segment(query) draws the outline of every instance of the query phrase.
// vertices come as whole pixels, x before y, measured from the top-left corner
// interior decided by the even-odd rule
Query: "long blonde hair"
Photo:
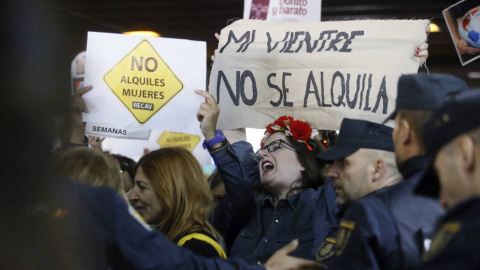
[[[143,172],[150,181],[154,191],[159,198],[162,206],[160,221],[156,228],[163,233],[168,239],[173,240],[185,234],[200,230],[206,231],[217,238],[218,234],[208,220],[213,204],[211,198],[211,193],[201,167],[199,163],[192,153],[185,149],[180,147],[174,147],[170,148],[162,148],[151,152],[141,158],[137,164],[137,170],[141,167]]]

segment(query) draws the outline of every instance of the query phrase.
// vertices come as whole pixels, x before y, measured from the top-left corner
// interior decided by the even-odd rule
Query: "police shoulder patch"
[[[335,249],[336,239],[329,237],[324,240],[324,241],[320,246],[315,254],[315,260],[318,261],[322,261],[327,259],[331,257],[335,253]]]
[[[460,229],[462,224],[459,222],[449,222],[442,225],[439,229],[434,235],[429,251],[422,256],[423,261],[428,261],[437,256],[441,251],[445,249],[450,242]]]
[[[342,220],[338,231],[336,243],[336,247],[335,251],[337,256],[340,256],[344,251],[347,245],[350,238],[352,232],[355,226],[355,222],[347,220]]]

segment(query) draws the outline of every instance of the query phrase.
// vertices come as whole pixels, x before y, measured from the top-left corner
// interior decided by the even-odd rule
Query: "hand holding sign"
[[[91,135],[128,138],[141,138],[137,135],[143,130],[158,130],[193,134],[198,131],[195,120],[190,116],[195,113],[200,100],[191,90],[204,88],[206,81],[206,67],[205,63],[206,55],[206,42],[164,38],[150,38],[104,33],[89,32],[88,37],[85,73],[85,83],[95,85],[96,90],[83,97],[91,113],[82,115],[87,123],[98,123],[97,125],[87,126],[87,130]]]
[[[416,47],[415,57],[416,55],[419,59],[420,65],[421,65],[425,64],[428,57],[428,43],[424,43],[417,48]]]
[[[214,35],[218,42],[219,40],[220,42],[220,35],[219,33],[215,33]],[[211,56],[212,63],[213,62],[215,61],[215,53],[216,53],[218,49],[216,49],[214,53],[214,55]]]
[[[90,85],[79,89],[73,94],[72,99],[72,106],[73,110],[72,119],[72,124],[76,127],[83,125],[82,117],[82,113],[88,113],[88,109],[82,97],[82,95],[90,91],[90,90],[94,87]]]
[[[103,138],[95,136],[88,136],[88,139],[89,143],[93,150],[94,151],[98,153],[103,155],[103,153],[102,142],[107,138],[103,137]]]
[[[426,46],[417,46],[426,42],[426,28],[430,22],[426,20],[367,20],[332,22],[300,23],[273,23],[249,20],[235,22],[222,30],[219,46],[212,69],[210,80],[210,92],[216,99],[220,108],[224,109],[218,120],[218,128],[229,129],[246,127],[261,128],[281,115],[290,115],[310,121],[315,127],[323,129],[338,129],[340,122],[344,117],[367,119],[374,122],[381,122],[392,109],[395,98],[398,78],[401,74],[417,72],[419,65],[427,57]],[[250,121],[254,116],[256,121]]]
[[[197,94],[205,98],[205,102],[202,102],[197,113],[197,120],[201,123],[200,127],[203,135],[207,141],[215,137],[217,121],[220,113],[220,109],[214,97],[209,93],[205,91],[199,90],[194,90]]]
[[[92,89],[92,86],[88,86],[79,89],[75,91],[72,97],[71,103],[72,109],[71,113],[69,117],[69,121],[66,133],[66,142],[77,144],[81,144],[85,143],[85,124],[82,119],[82,113],[87,113],[88,111],[87,107],[82,97],[82,95],[88,92]]]

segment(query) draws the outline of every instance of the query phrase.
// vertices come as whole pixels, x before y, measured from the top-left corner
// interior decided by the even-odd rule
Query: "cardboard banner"
[[[93,89],[83,96],[90,113],[83,113],[83,122],[102,123],[104,128],[137,127],[166,131],[192,133],[198,132],[198,123],[196,117],[196,113],[203,98],[194,93],[193,89],[204,89],[206,84],[206,46],[205,42],[163,38],[149,38],[116,34],[89,32],[88,37],[84,85],[93,85]],[[118,137],[129,138],[129,131],[115,134]],[[100,137],[108,134],[99,134]]]
[[[318,129],[339,129],[343,117],[381,122],[394,110],[398,79],[401,74],[414,73],[418,71],[419,61],[415,55],[415,49],[426,41],[426,28],[429,24],[429,20],[371,20],[299,23],[275,23],[252,20],[240,20],[223,29],[211,74],[209,90],[216,98],[221,110],[220,116],[217,126],[222,129],[231,129],[247,127],[263,128],[279,116],[288,115],[308,121]]]
[[[244,5],[244,19],[263,20],[277,22],[312,22],[321,20],[321,0],[245,0]]]

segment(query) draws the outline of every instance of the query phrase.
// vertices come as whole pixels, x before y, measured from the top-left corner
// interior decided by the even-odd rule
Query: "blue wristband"
[[[221,130],[216,130],[216,132],[215,137],[210,140],[205,140],[203,143],[203,147],[204,149],[212,147],[218,143],[222,142],[226,140],[226,138]]]

